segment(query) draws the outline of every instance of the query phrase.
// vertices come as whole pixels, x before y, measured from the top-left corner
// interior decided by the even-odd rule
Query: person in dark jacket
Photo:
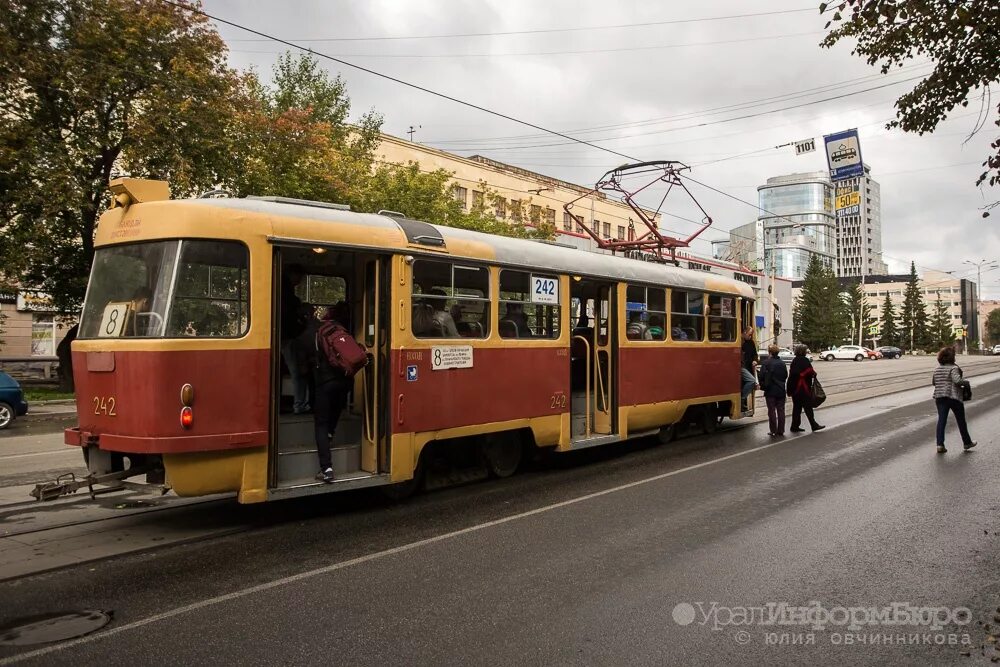
[[[303,267],[298,264],[290,264],[284,268],[282,279],[280,323],[281,324],[280,335],[282,357],[289,371],[293,395],[293,413],[302,414],[310,411],[309,397],[308,370],[303,368],[301,347],[297,339],[304,329],[307,319],[303,317],[302,301],[296,294],[295,289],[302,281],[305,275]]]
[[[760,382],[766,402],[770,429],[769,434],[774,437],[783,436],[785,432],[785,414],[786,393],[785,386],[788,376],[788,371],[783,360],[778,357],[780,349],[777,345],[772,344],[768,348],[769,357],[762,365],[760,372],[761,378]]]
[[[320,467],[320,471],[316,476],[317,480],[331,484],[334,480],[330,442],[338,423],[352,384],[350,380],[340,368],[332,367],[325,354],[317,330],[315,344],[315,362],[313,366],[315,385],[315,394],[313,402],[315,444],[316,444]],[[324,311],[321,321],[330,321],[343,327],[349,312],[346,303],[342,302]]]
[[[955,350],[951,347],[944,347],[939,352],[937,358],[939,365],[932,376],[933,394],[938,414],[938,419],[936,432],[937,452],[942,453],[948,452],[945,446],[945,430],[949,411],[954,412],[957,424],[962,438],[965,452],[977,445],[969,433],[966,420],[961,388],[963,382],[963,374],[961,368],[955,364]]]
[[[804,411],[813,431],[821,430],[826,427],[818,424],[814,417],[812,405],[813,398],[812,381],[817,375],[810,361],[806,355],[808,348],[804,345],[797,345],[795,349],[795,356],[789,368],[786,389],[793,401],[793,411],[790,432],[805,432],[800,426],[802,412]]]
[[[753,407],[753,401],[751,397],[757,385],[756,370],[759,360],[756,345],[753,339],[754,328],[748,326],[743,333],[744,339],[741,346],[741,396],[743,404],[743,411],[748,412]]]

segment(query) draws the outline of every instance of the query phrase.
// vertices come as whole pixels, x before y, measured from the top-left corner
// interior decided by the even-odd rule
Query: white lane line
[[[0,667],[93,642],[187,613],[365,563],[519,520],[654,482],[779,446],[798,442],[802,436],[789,438],[704,462],[538,508],[410,543],[279,579],[197,602],[77,639],[0,659]],[[826,429],[827,433],[841,427],[872,418],[873,412],[832,424]],[[927,414],[922,419],[936,419],[936,415]],[[907,405],[923,402],[923,398]]]
[[[67,449],[62,449],[60,450],[53,450],[41,452],[20,454],[0,455],[0,460],[44,456],[59,454],[78,454],[78,451]]]

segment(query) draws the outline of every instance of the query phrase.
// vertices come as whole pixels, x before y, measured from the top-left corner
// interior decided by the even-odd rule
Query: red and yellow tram
[[[752,291],[743,283],[702,272],[582,251],[554,244],[499,237],[387,215],[359,214],[331,204],[274,198],[169,200],[166,183],[122,178],[112,184],[115,205],[101,217],[96,239],[96,254],[73,355],[79,425],[66,431],[66,443],[83,447],[91,474],[143,472],[183,496],[235,491],[243,503],[377,485],[414,486],[429,448],[474,451],[497,476],[513,473],[526,444],[563,452],[666,431],[685,418],[713,423],[721,417],[740,418],[740,328],[753,314]],[[317,464],[311,415],[292,413],[290,379],[281,351],[282,276],[293,263],[306,275],[295,293],[316,309],[346,301],[351,331],[370,351],[372,362],[355,377],[349,404],[333,436],[334,484],[314,481]],[[300,345],[308,365],[309,328]]]

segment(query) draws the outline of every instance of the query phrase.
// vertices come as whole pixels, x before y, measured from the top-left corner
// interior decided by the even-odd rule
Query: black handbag
[[[812,407],[817,408],[825,402],[827,396],[818,378],[813,378],[812,387],[812,393],[813,397],[812,402]]]
[[[962,380],[959,384],[962,394],[962,401],[968,401],[972,399],[972,393],[971,384],[967,380]]]

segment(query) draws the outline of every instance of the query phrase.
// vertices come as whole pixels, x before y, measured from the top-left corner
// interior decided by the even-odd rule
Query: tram
[[[495,477],[514,473],[527,447],[565,452],[653,434],[667,436],[682,419],[712,425],[724,417],[740,419],[740,329],[753,318],[753,291],[744,283],[676,266],[587,252],[553,243],[507,238],[429,224],[392,213],[362,214],[334,204],[271,197],[170,199],[166,182],[120,178],[112,183],[113,204],[98,221],[95,256],[77,338],[72,347],[79,425],[65,431],[65,443],[81,447],[93,481],[142,475],[184,497],[235,491],[242,504],[384,484],[402,495],[418,485],[430,451],[438,447],[479,459]],[[290,369],[282,354],[282,286],[292,267],[305,276],[294,289],[301,302],[317,309],[344,302],[351,332],[368,350],[371,362],[357,376],[332,442],[335,482],[318,482],[312,415],[293,413]]]

